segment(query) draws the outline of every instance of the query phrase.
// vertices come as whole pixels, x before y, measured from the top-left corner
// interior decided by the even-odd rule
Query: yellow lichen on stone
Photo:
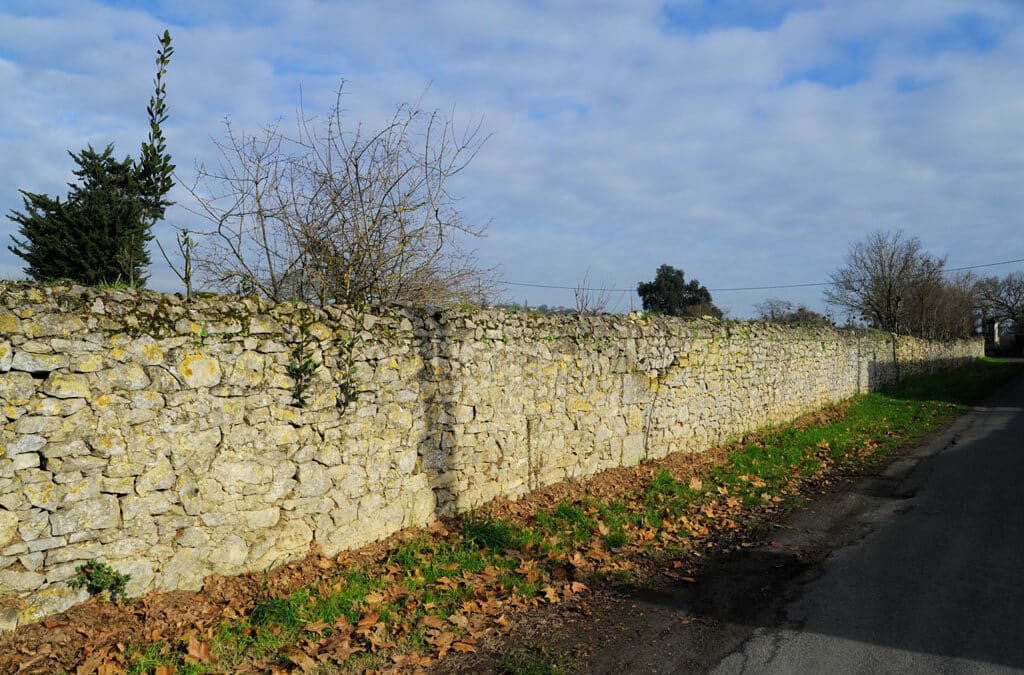
[[[97,354],[91,354],[81,357],[73,358],[70,367],[73,371],[85,373],[98,371],[102,369],[104,364],[102,355]]]
[[[19,320],[13,313],[6,311],[0,309],[0,332],[7,334],[11,334],[17,331],[19,327]]]
[[[199,352],[195,352],[184,357],[177,367],[178,372],[188,386],[193,388],[214,386],[220,382],[221,376],[220,364],[215,358],[205,355]]]
[[[579,398],[569,400],[567,407],[568,412],[588,412],[592,410],[593,406],[591,402],[585,399]]]
[[[163,350],[155,343],[142,343],[141,348],[143,354],[150,365],[162,363],[164,356]]]

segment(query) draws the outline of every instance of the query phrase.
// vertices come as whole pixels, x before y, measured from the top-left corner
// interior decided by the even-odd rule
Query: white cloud
[[[0,16],[0,125],[5,151],[0,159],[0,210],[20,207],[17,188],[58,193],[71,175],[65,150],[117,141],[119,152],[135,152],[144,135],[156,33],[170,27],[176,50],[168,73],[169,142],[182,177],[188,181],[193,160],[209,161],[225,114],[247,129],[294,113],[300,84],[307,109],[326,109],[342,76],[347,79],[345,103],[353,121],[379,122],[400,102],[424,95],[424,105],[450,109],[467,122],[481,117],[493,136],[470,169],[453,183],[469,220],[492,223],[490,237],[473,243],[486,263],[500,264],[507,280],[574,285],[588,269],[594,284],[631,289],[663,263],[674,264],[712,288],[821,281],[843,258],[849,242],[876,228],[901,227],[956,266],[1022,256],[1016,214],[1022,211],[1021,114],[1024,110],[1024,13],[1008,3],[945,0],[927,3],[858,2],[794,3],[782,22],[767,29],[719,25],[695,33],[669,28],[657,3],[365,2],[303,2],[250,3],[244,19],[233,3],[157,4],[153,10],[127,10],[94,3],[56,4],[27,16],[14,10]],[[928,40],[971,11],[997,19],[1000,36],[990,50],[928,48]],[[716,295],[716,300],[744,316],[763,297],[780,296],[821,307],[820,288]],[[572,293],[515,288],[510,298],[570,305]],[[175,287],[173,275],[156,265],[153,284]],[[0,272],[9,272],[20,261],[0,252]],[[171,223],[188,224],[190,216],[178,207],[170,213]]]

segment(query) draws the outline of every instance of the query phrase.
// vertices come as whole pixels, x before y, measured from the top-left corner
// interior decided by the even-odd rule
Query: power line
[[[521,282],[501,281],[502,285],[560,290],[574,290],[610,293],[636,293],[636,288],[625,289],[567,286]],[[742,287],[724,288],[713,288],[708,290],[715,293],[738,291],[771,290],[810,287],[832,286],[834,282],[810,282],[804,283]],[[945,269],[944,272],[952,272],[991,267],[1024,262],[1024,258]]]

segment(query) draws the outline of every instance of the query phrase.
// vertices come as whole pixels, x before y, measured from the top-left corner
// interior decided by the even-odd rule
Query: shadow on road
[[[869,662],[887,672],[900,668],[977,668],[983,664],[1024,670],[1024,509],[1020,509],[1020,478],[1024,473],[1024,378],[1018,380],[879,476],[860,481],[795,513],[769,537],[778,541],[757,548],[737,550],[709,561],[693,583],[678,581],[659,588],[624,588],[618,625],[621,634],[594,652],[587,672],[706,672],[731,653],[744,649],[743,672],[783,671],[797,663],[814,669],[842,662],[846,672],[862,672]],[[766,653],[771,662],[755,661]]]

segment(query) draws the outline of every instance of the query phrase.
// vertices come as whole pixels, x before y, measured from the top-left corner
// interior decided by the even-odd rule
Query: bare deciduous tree
[[[1018,330],[1024,327],[1024,272],[1018,271],[1007,275],[1001,279],[997,277],[989,277],[979,280],[976,287],[980,309],[985,318],[1012,322]]]
[[[908,334],[926,338],[943,339],[971,335],[974,325],[974,281],[970,275],[962,275],[947,280],[944,273],[945,259],[933,257],[923,251],[918,237],[905,238],[901,232],[873,232],[865,240],[852,244],[844,266],[831,275],[832,285],[824,294],[828,303],[856,313],[871,326],[890,332]]]
[[[225,139],[217,144],[222,156],[216,168],[198,167],[196,183],[191,190],[199,205],[197,212],[212,224],[202,247],[194,252],[196,267],[214,287],[261,294],[273,300],[302,299],[320,304],[405,301],[425,305],[444,305],[463,301],[482,302],[489,289],[489,270],[480,269],[460,244],[460,239],[482,235],[484,228],[465,224],[448,189],[449,180],[468,165],[486,140],[478,124],[459,129],[452,118],[411,105],[400,105],[382,129],[368,132],[361,124],[348,129],[343,118],[342,86],[329,113],[323,119],[307,116],[300,105],[294,136],[286,133],[278,122],[252,134],[237,131],[227,122]]]
[[[610,291],[603,287],[599,289],[590,287],[589,278],[589,268],[575,289],[575,295],[576,311],[579,316],[603,314],[606,310],[610,299]]]

